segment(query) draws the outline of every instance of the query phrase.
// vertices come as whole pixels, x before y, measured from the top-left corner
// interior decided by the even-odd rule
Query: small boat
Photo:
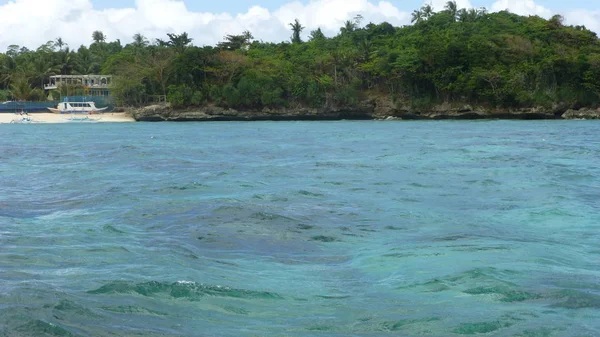
[[[19,112],[21,113],[16,113],[14,114],[18,117],[11,121],[11,123],[17,123],[21,124],[23,123],[27,124],[30,123],[34,123],[35,121],[31,118],[27,112],[23,111]]]
[[[28,116],[23,116],[19,118],[17,118],[12,120],[11,123],[25,124],[34,123],[34,121]]]
[[[88,114],[102,112],[107,109],[107,107],[103,108],[98,108],[95,106],[95,102],[92,101],[88,102],[60,102],[56,108],[48,108],[51,112],[64,114],[65,113],[77,113]]]
[[[99,121],[101,119],[92,118],[87,116],[81,117],[73,117],[73,116],[67,119],[68,122],[81,122],[94,123]]]

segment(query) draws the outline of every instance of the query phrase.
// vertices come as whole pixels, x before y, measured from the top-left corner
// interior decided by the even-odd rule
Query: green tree
[[[76,60],[76,55],[68,48],[66,48],[62,51],[60,51],[55,54],[55,63],[57,66],[60,74],[65,75],[71,75],[75,69],[77,61]]]
[[[60,50],[64,49],[62,48],[67,46],[67,45],[61,37],[59,37],[55,40],[55,44]]]
[[[104,33],[101,31],[94,31],[92,34],[92,40],[96,43],[98,44],[103,43],[106,41],[106,37]]]
[[[31,100],[35,93],[34,89],[30,86],[29,79],[22,75],[13,79],[10,86],[10,93],[16,100],[21,101],[26,101]]]
[[[558,29],[563,27],[563,24],[564,20],[563,16],[557,14],[557,15],[552,16],[551,18],[548,22],[548,26],[553,29]]]
[[[168,49],[158,47],[152,50],[151,51],[147,59],[146,70],[148,74],[148,78],[158,85],[161,91],[160,93],[165,96],[167,95],[167,89],[169,80],[174,71],[172,66],[174,58],[174,54]]]
[[[31,64],[31,78],[35,83],[39,84],[39,88],[43,88],[46,81],[49,77],[57,74],[60,70],[52,61],[47,55],[41,54],[42,55],[37,55]]]
[[[305,27],[301,25],[298,19],[295,19],[294,23],[290,23],[289,26],[290,26],[292,31],[292,35],[291,39],[292,43],[302,43],[301,34]]]
[[[319,40],[325,40],[326,38],[324,34],[321,29],[322,28],[317,28],[317,30],[315,30],[311,31],[309,38],[310,41]]]
[[[133,43],[132,43],[135,48],[143,49],[149,45],[149,42],[147,38],[143,35],[139,33],[136,33],[133,37]]]
[[[456,1],[448,1],[445,5],[445,9],[451,16],[454,20],[456,19],[458,12],[458,7]]]
[[[5,57],[0,58],[1,63],[0,64],[0,82],[2,82],[3,86],[6,87],[18,73],[20,69],[19,68],[15,59],[12,57],[5,55],[1,55]]]
[[[411,15],[411,23],[420,23],[425,19],[421,10],[414,10]]]
[[[217,45],[218,48],[231,51],[236,50],[240,50],[248,48],[251,42],[254,38],[252,34],[248,31],[244,31],[241,35],[228,35],[224,37],[225,41],[221,42]]]
[[[168,33],[167,35],[170,40],[166,41],[159,39],[156,40],[158,45],[173,48],[176,52],[180,54],[184,52],[186,48],[190,45],[193,40],[192,38],[189,38],[188,34],[185,32],[181,34]]]
[[[432,17],[435,13],[433,10],[432,6],[429,4],[427,4],[423,6],[422,5],[421,12],[424,19],[428,19]]]

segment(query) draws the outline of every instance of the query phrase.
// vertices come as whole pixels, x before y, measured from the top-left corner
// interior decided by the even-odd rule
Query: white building
[[[50,83],[44,85],[44,90],[55,90],[64,85],[83,87],[88,93],[86,94],[93,96],[110,96],[110,88],[112,84],[112,75],[58,75],[50,77]]]

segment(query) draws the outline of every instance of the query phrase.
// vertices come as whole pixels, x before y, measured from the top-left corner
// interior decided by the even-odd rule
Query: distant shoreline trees
[[[216,46],[195,47],[187,33],[171,34],[151,42],[141,34],[134,35],[131,43],[124,45],[118,40],[109,42],[105,34],[98,30],[93,33],[90,45],[71,49],[60,37],[33,50],[13,45],[4,53],[0,53],[0,99],[41,100],[47,98],[42,87],[52,75],[102,73],[115,75],[113,94],[120,105],[144,105],[156,95],[166,96],[175,107],[195,106],[208,104],[239,109],[257,109],[293,106],[319,107],[330,106],[354,106],[367,97],[386,95],[400,105],[422,108],[445,102],[511,108],[562,105],[575,106],[598,106],[600,102],[600,39],[583,26],[565,26],[560,15],[547,20],[536,16],[524,17],[504,11],[489,14],[484,8],[474,9],[458,8],[456,2],[450,0],[439,13],[427,4],[412,13],[413,26],[395,27],[388,23],[363,25],[361,15],[345,22],[336,36],[327,37],[320,28],[309,32],[307,42],[302,39],[305,28],[298,19],[288,25],[292,34],[289,41],[277,43],[256,41],[250,31],[225,36]]]

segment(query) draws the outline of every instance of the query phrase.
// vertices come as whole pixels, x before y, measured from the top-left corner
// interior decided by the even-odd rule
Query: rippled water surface
[[[600,143],[598,122],[568,121],[513,122],[509,121],[459,122],[285,122],[94,125],[0,125],[0,336],[454,336],[482,334],[501,336],[600,336]]]

